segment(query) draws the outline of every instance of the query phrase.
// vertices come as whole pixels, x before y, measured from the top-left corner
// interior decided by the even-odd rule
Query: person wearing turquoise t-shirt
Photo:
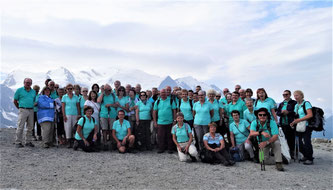
[[[93,152],[98,150],[96,149],[95,148],[95,143],[97,139],[98,127],[96,121],[92,116],[94,109],[90,106],[86,106],[84,109],[84,115],[83,117],[79,119],[76,132],[75,134],[75,138],[76,140],[74,144],[74,150],[76,150],[81,147],[83,151],[88,152]]]
[[[188,97],[188,91],[185,89],[184,89],[180,92],[182,92],[182,98],[179,102],[178,107],[178,111],[183,113],[184,115],[184,122],[189,124],[192,130],[193,126],[193,118],[194,120],[193,113],[193,103]]]
[[[263,149],[264,153],[264,158],[265,164],[271,165],[275,163],[277,171],[284,171],[282,164],[282,160],[281,147],[280,142],[278,138],[279,132],[276,122],[270,119],[270,115],[269,111],[265,108],[259,108],[261,109],[255,111],[255,114],[257,119],[251,123],[250,130],[250,136],[255,137],[257,137],[260,149]],[[270,154],[271,149],[274,154],[274,158]]]
[[[192,133],[191,127],[186,123],[184,123],[184,116],[182,112],[178,112],[176,115],[177,124],[173,126],[171,131],[173,138],[173,140],[177,148],[179,159],[180,161],[184,162],[188,160],[187,154],[189,154],[191,158],[192,161],[197,161],[199,157],[198,158],[198,153],[196,148],[192,143],[193,138]]]
[[[89,98],[88,95],[88,88],[85,88],[85,87],[81,89],[81,95],[79,97],[79,103],[81,111],[82,114],[84,111],[84,107],[85,103],[88,99]]]
[[[125,118],[125,113],[123,110],[119,110],[118,113],[118,118],[120,118],[113,123],[112,132],[112,136],[113,138],[116,142],[119,153],[125,153],[127,148],[127,152],[131,153],[135,153],[134,149],[135,136],[131,134],[130,124],[127,120],[123,119]]]
[[[232,116],[234,120],[234,121],[230,126],[230,132],[232,148],[237,147],[239,150],[239,152],[241,160],[244,160],[244,153],[245,149],[249,154],[252,161],[254,157],[254,153],[251,142],[250,140],[251,136],[249,136],[250,132],[250,123],[243,119],[240,119],[240,115],[239,111],[235,110],[233,111],[232,112]]]
[[[268,96],[264,88],[259,88],[257,91],[257,99],[254,104],[254,110],[257,110],[263,107],[267,109],[272,117],[271,119],[274,119],[276,123],[278,123],[277,116],[275,111],[276,107],[276,104],[274,100],[268,97]]]
[[[68,148],[72,148],[73,146],[74,139],[73,138],[73,127],[77,121],[81,116],[81,113],[78,96],[73,93],[73,85],[71,84],[66,85],[67,94],[63,96],[61,101],[62,103],[62,108],[64,123],[65,131],[68,144]]]
[[[35,146],[31,143],[32,139],[32,132],[34,121],[34,103],[36,95],[36,91],[31,88],[32,83],[32,79],[28,78],[24,78],[24,86],[20,88],[17,89],[14,95],[14,104],[19,111],[18,116],[18,124],[16,132],[16,138],[15,143],[17,148],[25,147],[22,144],[23,137],[23,133],[25,125],[26,123],[27,130],[25,140],[26,141],[25,145],[28,146],[33,147]]]
[[[59,97],[57,93],[57,90],[55,88],[55,82],[51,80],[51,81],[48,82],[48,87],[50,88],[51,92],[51,93],[50,97],[55,100],[55,99]]]
[[[203,135],[208,132],[208,125],[211,121],[211,119],[214,115],[214,110],[211,104],[207,101],[205,101],[205,92],[203,91],[199,91],[198,95],[199,99],[200,100],[193,105],[194,125],[195,133],[198,139],[198,143],[199,151],[202,151],[203,149]]]
[[[232,94],[232,102],[229,103],[227,107],[226,105],[226,110],[229,117],[229,126],[233,121],[233,119],[231,113],[234,110],[238,110],[240,113],[240,118],[242,119],[244,118],[243,115],[244,112],[247,108],[244,101],[243,102],[240,98],[239,92],[234,91]]]
[[[116,109],[118,105],[117,102],[117,97],[112,93],[112,89],[110,85],[105,83],[104,88],[104,92],[101,92],[97,99],[97,103],[101,103],[99,117],[100,115],[100,125],[102,129],[103,139],[104,149],[105,151],[109,149],[108,141],[111,141],[111,138],[107,138],[108,136],[111,137],[111,132],[113,124],[116,119],[117,114]]]
[[[153,115],[154,127],[157,128],[158,148],[158,153],[163,153],[167,147],[168,153],[172,154],[174,145],[172,140],[171,131],[172,126],[173,122],[175,123],[174,117],[175,119],[176,106],[175,102],[168,98],[167,97],[166,89],[162,89],[160,93],[160,98],[156,101],[155,101],[153,109]]]
[[[245,110],[243,114],[244,118],[244,120],[248,121],[250,123],[256,119],[255,115],[254,114],[253,99],[249,98],[246,98],[245,101],[247,109]]]
[[[137,140],[138,148],[141,150],[152,150],[151,145],[151,136],[150,127],[152,111],[152,105],[147,99],[147,94],[145,91],[141,91],[143,92],[140,92],[140,101],[137,102],[136,105],[135,111],[136,121],[135,136]]]
[[[303,155],[304,156],[300,161],[304,162],[305,165],[312,165],[313,163],[313,149],[311,141],[312,129],[308,126],[308,122],[307,120],[311,119],[313,116],[312,107],[309,101],[304,101],[304,95],[302,91],[298,90],[296,90],[293,94],[295,99],[297,103],[294,111],[296,114],[296,119],[290,125],[290,126],[295,127],[299,122],[306,121],[306,128],[305,132],[296,132],[296,136],[300,137],[299,138],[299,145],[300,151]]]

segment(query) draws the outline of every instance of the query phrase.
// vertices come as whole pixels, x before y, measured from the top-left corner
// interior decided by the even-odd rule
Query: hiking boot
[[[33,145],[30,141],[29,143],[26,143],[25,146],[34,147],[34,143]]]
[[[37,136],[37,140],[40,141],[42,141],[42,136]]]
[[[229,165],[231,166],[235,165],[236,162],[232,160],[229,160]]]
[[[76,151],[78,150],[79,145],[78,141],[75,140],[73,146],[73,150]]]
[[[32,136],[33,141],[37,141],[37,140],[36,136]]]
[[[168,150],[168,154],[173,154],[173,150]]]
[[[25,147],[21,144],[23,143],[19,143],[15,145],[17,147],[15,148],[20,148]]]
[[[300,162],[304,162],[308,160],[307,159],[306,157],[301,157],[303,158],[299,159]]]
[[[279,171],[284,171],[284,169],[281,162],[276,162],[276,169]]]
[[[158,150],[157,153],[159,154],[164,153],[164,150]]]
[[[44,145],[43,143],[43,148],[49,148],[50,147],[49,144],[45,143]]]
[[[128,148],[127,152],[129,153],[133,153],[134,154],[138,152],[136,150],[132,148]]]
[[[307,165],[313,165],[313,161],[309,160],[307,160],[302,164]]]
[[[66,148],[73,148],[73,139],[69,139],[68,142],[68,147]]]

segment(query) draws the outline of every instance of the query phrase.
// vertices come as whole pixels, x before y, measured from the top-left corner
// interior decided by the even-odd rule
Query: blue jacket
[[[53,122],[54,120],[55,109],[54,108],[54,100],[51,98],[45,95],[41,95],[38,100],[38,108],[37,117],[38,123],[49,122]]]

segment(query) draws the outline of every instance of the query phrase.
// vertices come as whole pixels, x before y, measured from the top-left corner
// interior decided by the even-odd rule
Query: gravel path
[[[311,166],[307,166],[297,163],[293,163],[285,166],[285,172],[278,172],[274,166],[266,166],[266,171],[260,171],[260,165],[248,162],[237,163],[234,167],[227,167],[220,165],[212,165],[201,163],[182,163],[178,161],[177,154],[158,154],[155,152],[145,152],[134,154],[121,154],[113,152],[85,153],[81,151],[75,151],[65,148],[57,148],[43,149],[40,142],[35,142],[36,147],[32,148],[25,147],[18,149],[13,145],[14,139],[15,129],[0,129],[1,164],[0,181],[0,189],[12,188],[19,189],[209,189],[329,189],[333,189],[332,144],[319,145],[315,145],[315,164]]]

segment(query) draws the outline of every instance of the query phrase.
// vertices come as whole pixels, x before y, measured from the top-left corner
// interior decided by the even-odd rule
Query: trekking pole
[[[298,159],[299,153],[299,137],[297,136],[295,136],[295,144],[294,157],[294,161],[295,163],[297,159],[298,161],[299,162],[301,161]]]
[[[58,149],[59,145],[58,138],[57,125],[57,111],[55,111],[55,118],[54,116],[55,124],[55,130],[56,142],[56,146]]]
[[[264,153],[263,149],[259,149],[259,159],[261,166],[261,171],[265,171],[265,166],[264,157]]]

